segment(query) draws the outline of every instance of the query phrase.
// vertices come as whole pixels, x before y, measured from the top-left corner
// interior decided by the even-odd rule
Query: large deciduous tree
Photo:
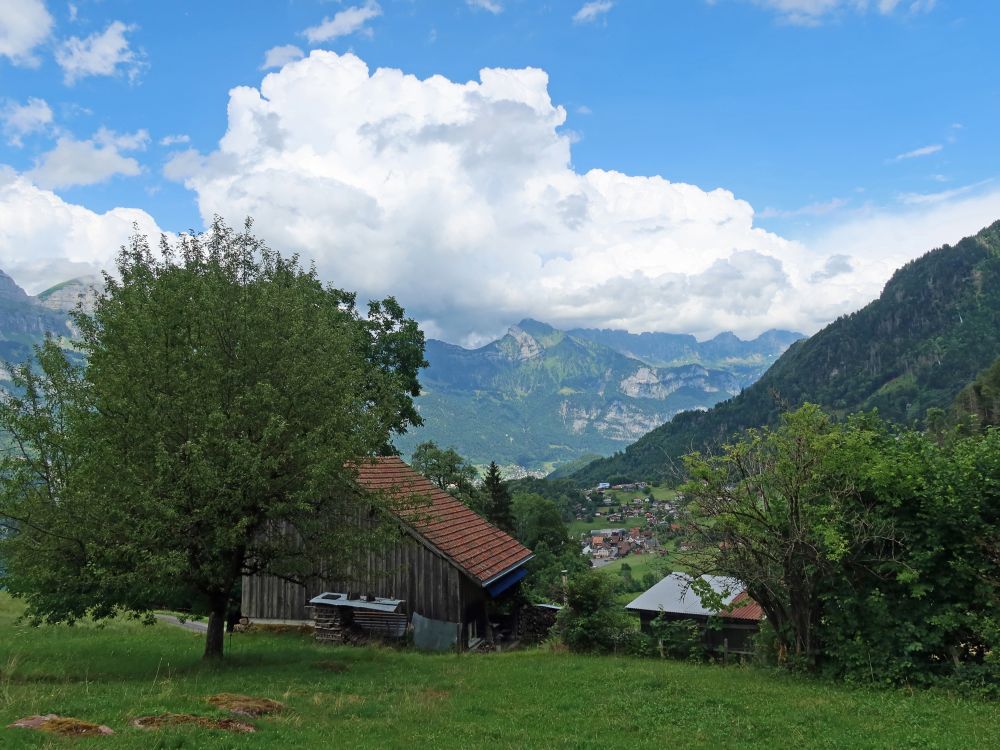
[[[785,415],[777,429],[750,430],[744,439],[726,446],[721,456],[705,457],[695,454],[685,458],[691,479],[681,488],[687,500],[686,527],[693,543],[692,566],[703,572],[735,576],[747,586],[748,593],[761,605],[784,650],[799,663],[815,664],[822,654],[820,635],[824,586],[846,566],[873,564],[892,555],[892,526],[865,502],[858,479],[874,456],[871,443],[878,435],[866,429],[844,430],[811,404]]]
[[[124,611],[141,616],[180,590],[196,593],[209,615],[205,657],[222,656],[225,613],[242,574],[262,573],[297,580],[316,572],[316,560],[348,559],[376,537],[386,501],[357,487],[355,466],[367,457],[392,450],[390,436],[420,421],[411,399],[420,392],[416,375],[423,362],[423,335],[393,299],[370,303],[366,315],[358,311],[353,294],[324,286],[313,271],[267,247],[246,228],[236,232],[218,219],[205,235],[185,236],[153,253],[144,237],[137,236],[119,253],[117,278],[109,276],[92,316],[77,315],[85,366],[75,366],[52,340],[39,349],[37,363],[14,370],[15,393],[0,406],[0,426],[14,437],[4,464],[0,514],[16,531],[2,542],[3,585],[27,601],[29,614],[38,621],[57,622]]]
[[[475,483],[478,475],[476,468],[452,448],[441,448],[433,441],[424,441],[416,447],[411,457],[411,464],[414,469],[441,488],[454,496],[471,509],[481,515],[486,516],[486,502]]]
[[[1000,556],[997,545],[1000,510],[1000,431],[994,428],[977,435],[930,435],[890,425],[871,414],[860,414],[836,423],[811,404],[785,415],[777,428],[751,431],[714,457],[691,456],[687,460],[692,479],[683,487],[691,568],[736,577],[761,606],[793,663],[822,668],[828,674],[858,680],[893,683],[956,681],[987,694],[1000,694],[1000,663],[995,654],[1000,635],[995,609],[1000,598]]]

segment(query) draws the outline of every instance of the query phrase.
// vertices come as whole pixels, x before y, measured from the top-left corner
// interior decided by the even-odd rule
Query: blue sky
[[[559,323],[712,333],[727,327],[749,336],[772,325],[812,330],[868,301],[899,263],[999,218],[1000,53],[995,49],[1000,5],[966,0],[704,0],[569,2],[372,0],[265,2],[183,2],[8,0],[0,11],[0,228],[0,264],[33,292],[64,276],[108,266],[123,227],[137,220],[146,231],[198,229],[216,211],[233,220],[250,211],[273,245],[308,256],[330,282],[373,295],[394,294],[438,336],[474,344],[525,314]],[[417,77],[405,95],[375,83],[379,67]],[[259,91],[266,73],[274,73],[273,93],[233,107],[231,90]],[[502,85],[479,80],[483,68],[523,71]],[[312,186],[296,205],[272,210],[295,185]],[[468,81],[481,85],[474,111],[460,103]],[[288,66],[262,70],[267,53],[280,47]],[[358,146],[353,136],[379,130],[382,146]],[[425,136],[460,121],[464,126],[429,146]],[[420,134],[385,126],[403,120],[421,121]],[[385,96],[364,122],[353,115]],[[313,49],[337,53],[296,62]],[[527,67],[544,71],[548,80],[522,74]],[[445,102],[430,77],[448,84]],[[436,195],[420,211],[431,179]],[[356,59],[367,65],[367,77],[348,64]],[[477,291],[483,273],[494,280]]]

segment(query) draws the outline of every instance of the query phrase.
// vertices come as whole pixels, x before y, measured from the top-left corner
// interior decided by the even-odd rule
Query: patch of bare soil
[[[63,717],[53,714],[29,716],[18,720],[9,725],[8,728],[19,728],[32,729],[62,736],[76,736],[81,737],[90,736],[111,735],[115,732],[109,727],[78,719],[67,717]]]
[[[279,702],[269,699],[236,694],[223,693],[212,696],[207,699],[209,703],[218,708],[229,711],[234,714],[246,716],[258,716],[273,713],[281,710],[284,706]]]
[[[252,733],[257,730],[252,724],[234,719],[221,719],[184,714],[166,713],[164,714],[139,717],[131,721],[134,727],[150,730],[186,725],[193,725],[204,728],[240,733]]]

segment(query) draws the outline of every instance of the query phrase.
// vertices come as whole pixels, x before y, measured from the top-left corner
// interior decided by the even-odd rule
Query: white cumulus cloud
[[[708,191],[658,176],[639,177],[599,168],[582,174],[572,169],[571,138],[562,129],[567,113],[549,99],[547,74],[540,70],[483,69],[478,81],[454,82],[438,75],[422,80],[394,69],[371,70],[356,56],[319,51],[266,77],[259,88],[241,87],[230,92],[228,131],[213,153],[185,152],[171,160],[166,173],[194,190],[204,219],[218,213],[235,223],[250,214],[273,245],[314,260],[324,279],[369,296],[394,294],[435,334],[458,340],[499,331],[525,314],[560,325],[613,325],[638,330],[673,330],[710,334],[727,328],[750,334],[774,326],[811,329],[869,300],[888,276],[865,277],[868,262],[846,261],[856,272],[838,274],[833,292],[811,280],[830,272],[829,252],[821,254],[755,226],[753,207],[724,189]]]
[[[837,210],[835,227],[794,242],[758,227],[753,207],[730,192],[598,168],[581,173],[572,167],[572,139],[564,130],[566,112],[549,98],[547,73],[537,69],[484,69],[477,80],[458,82],[437,75],[423,80],[394,69],[371,70],[356,56],[317,51],[264,77],[259,88],[239,87],[230,92],[227,132],[210,154],[190,149],[173,156],[165,172],[193,190],[205,221],[218,213],[237,226],[247,214],[256,218],[256,230],[281,252],[299,252],[327,282],[359,292],[362,298],[395,295],[431,336],[469,344],[500,333],[511,323],[527,315],[560,326],[622,327],[632,330],[684,331],[707,337],[725,329],[752,336],[772,326],[810,332],[873,299],[897,267],[939,244],[953,242],[1000,218],[1000,191],[988,182],[923,204],[902,200],[888,209]],[[0,174],[0,267],[41,287],[108,264],[134,216],[153,224],[143,212],[121,209],[100,215],[67,203],[29,179],[46,184],[82,180],[86,174],[60,178],[54,164],[39,163],[54,173]],[[98,131],[80,150],[88,155],[104,149],[108,158],[144,146],[149,136]]]
[[[30,67],[36,67],[40,61],[34,53],[35,48],[48,37],[53,25],[53,19],[47,10],[43,0],[3,0],[0,4],[0,56],[7,58],[15,64]]]
[[[132,49],[126,35],[135,30],[135,26],[127,25],[120,21],[112,21],[104,32],[96,32],[84,38],[73,36],[66,40],[56,51],[56,61],[63,70],[65,82],[70,85],[83,78],[90,76],[108,76],[124,73],[130,81],[134,81],[141,71],[144,65],[143,55]]]
[[[306,29],[303,33],[311,45],[327,41],[343,36],[366,30],[365,23],[383,14],[380,5],[374,0],[368,0],[362,5],[349,7],[336,13],[332,18],[324,18],[320,24]]]
[[[7,272],[30,293],[34,294],[58,282],[77,276],[96,273],[103,269],[111,269],[118,249],[132,233],[133,222],[139,225],[141,231],[155,238],[159,232],[156,222],[145,211],[129,208],[116,208],[101,214],[64,201],[59,196],[32,183],[27,177],[14,174],[12,170],[0,168],[0,268]]]
[[[23,104],[11,101],[6,103],[0,110],[0,121],[10,144],[20,147],[24,136],[45,130],[52,123],[53,113],[47,102],[39,98],[31,97]]]
[[[120,134],[101,127],[90,140],[78,140],[70,135],[61,136],[53,149],[41,155],[32,170],[25,174],[38,185],[44,188],[62,188],[99,183],[117,175],[134,176],[141,173],[142,167],[135,158],[123,155],[123,151],[143,150],[150,139],[145,129],[129,134]]]

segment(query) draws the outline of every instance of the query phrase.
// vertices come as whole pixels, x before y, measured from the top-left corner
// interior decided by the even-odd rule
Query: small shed
[[[752,637],[760,630],[760,624],[764,617],[761,607],[749,597],[742,583],[734,578],[704,575],[700,578],[708,583],[715,592],[721,596],[724,607],[721,611],[714,611],[703,606],[699,597],[691,588],[693,579],[685,573],[675,572],[667,576],[627,605],[626,609],[639,614],[642,631],[650,633],[650,624],[658,615],[670,620],[693,620],[706,626],[710,617],[717,617],[721,623],[721,629],[703,629],[705,644],[710,650],[739,654],[752,654]]]
[[[242,614],[253,622],[307,623],[312,620],[317,598],[327,592],[334,598],[319,602],[327,613],[346,608],[356,612],[372,612],[381,608],[349,604],[362,602],[361,592],[369,604],[396,602],[392,612],[402,612],[409,622],[419,615],[421,624],[430,621],[453,627],[459,649],[491,637],[491,602],[509,596],[528,572],[524,565],[534,556],[531,551],[394,456],[370,459],[359,466],[358,481],[364,488],[387,493],[403,501],[395,512],[400,531],[397,542],[369,554],[351,578],[317,578],[303,585],[263,574],[243,578]]]

